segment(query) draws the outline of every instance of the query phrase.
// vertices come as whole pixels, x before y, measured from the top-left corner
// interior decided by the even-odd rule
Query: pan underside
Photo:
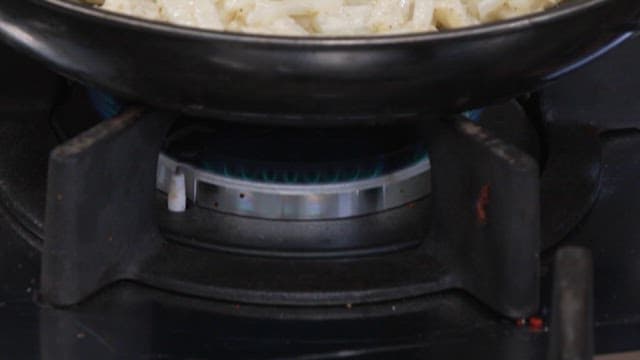
[[[213,32],[182,28],[123,17],[58,0],[6,0],[0,8],[0,35],[15,46],[46,62],[58,72],[87,85],[130,100],[199,117],[266,124],[304,126],[366,125],[423,119],[480,107],[532,90],[597,56],[626,38],[628,26],[638,18],[640,3],[635,0],[570,0],[564,7],[523,19],[493,25],[440,33],[366,38],[329,39],[325,38],[289,38]]]

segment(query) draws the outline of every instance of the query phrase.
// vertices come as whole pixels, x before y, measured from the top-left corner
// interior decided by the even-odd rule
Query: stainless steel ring
[[[383,211],[404,205],[427,196],[430,192],[430,163],[428,157],[408,167],[392,173],[370,179],[332,184],[311,184],[297,185],[264,183],[226,177],[193,167],[194,166],[176,161],[165,154],[159,156],[157,175],[157,188],[167,194],[172,175],[179,169],[185,175],[187,196],[191,201],[199,206],[227,213],[250,217],[283,220],[320,220],[349,218]]]

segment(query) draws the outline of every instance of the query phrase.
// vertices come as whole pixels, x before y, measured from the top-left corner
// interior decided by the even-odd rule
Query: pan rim
[[[287,46],[349,46],[395,45],[406,43],[452,41],[515,32],[531,26],[541,26],[547,23],[561,20],[571,16],[577,16],[584,11],[604,5],[614,0],[569,0],[569,4],[564,3],[544,11],[497,22],[435,32],[426,32],[379,35],[335,36],[292,36],[234,32],[228,31],[202,29],[149,20],[107,11],[68,0],[28,0],[51,6],[60,11],[65,11],[76,15],[89,16],[96,20],[124,27],[133,27],[139,31],[158,32],[174,36],[181,36],[209,41],[231,41],[235,42]]]

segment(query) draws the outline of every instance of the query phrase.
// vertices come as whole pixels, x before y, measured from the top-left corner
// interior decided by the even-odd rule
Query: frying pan
[[[3,0],[0,6],[0,35],[17,47],[43,60],[60,73],[85,84],[128,99],[197,116],[239,121],[307,126],[346,125],[390,122],[472,109],[534,89],[597,56],[629,36],[629,27],[636,23],[640,12],[640,0],[568,0],[556,8],[523,18],[493,24],[437,33],[347,38],[300,38],[239,34],[183,28],[112,14],[66,0]]]

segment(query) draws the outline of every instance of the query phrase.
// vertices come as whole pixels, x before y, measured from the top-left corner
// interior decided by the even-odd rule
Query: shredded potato
[[[359,35],[391,33],[421,32],[462,27],[510,18],[544,10],[556,4],[562,0],[104,0],[101,8],[107,10],[158,21],[197,28],[255,33],[308,36],[313,35]]]

